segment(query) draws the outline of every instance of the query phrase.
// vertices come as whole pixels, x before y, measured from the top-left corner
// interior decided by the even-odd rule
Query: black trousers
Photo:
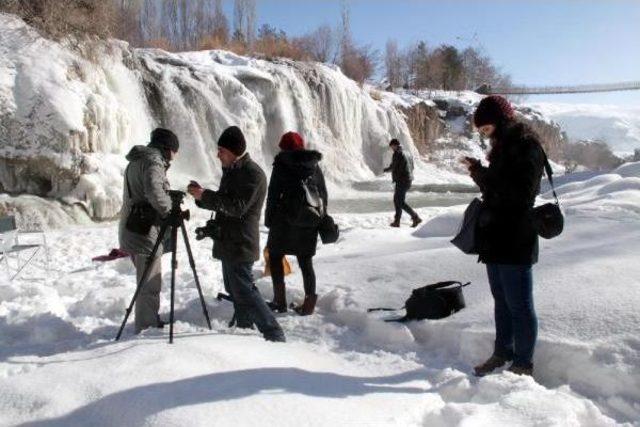
[[[316,278],[311,256],[307,257],[303,257],[297,256],[297,260],[302,273],[305,295],[316,295]],[[274,253],[270,253],[270,267],[272,280],[274,284],[284,284],[284,271],[283,262],[284,254]]]
[[[399,221],[402,215],[403,210],[409,214],[413,220],[417,216],[416,212],[406,203],[406,196],[408,191],[411,187],[411,182],[407,183],[396,183],[394,193],[395,219],[397,221]]]

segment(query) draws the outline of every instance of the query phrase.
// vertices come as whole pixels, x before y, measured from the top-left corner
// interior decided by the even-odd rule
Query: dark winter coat
[[[538,236],[533,226],[532,209],[537,195],[539,191],[544,162],[544,153],[537,134],[527,125],[516,122],[512,122],[498,129],[493,148],[489,158],[489,167],[484,167],[477,163],[471,170],[471,176],[480,188],[483,200],[483,210],[477,231],[480,260],[485,263],[514,264],[535,264],[538,259]]]
[[[282,151],[275,158],[271,178],[269,185],[265,218],[265,224],[269,229],[267,246],[271,253],[281,253],[300,256],[315,256],[318,233],[318,228],[305,228],[292,225],[287,221],[287,212],[285,207],[289,203],[289,198],[300,186],[300,181],[311,177],[308,184],[316,186],[326,208],[328,196],[323,174],[318,164],[323,157],[320,152],[309,150],[302,150],[298,151]]]
[[[245,154],[230,167],[223,169],[223,173],[218,191],[205,190],[200,201],[196,205],[205,209],[216,211],[215,220],[219,227],[221,235],[219,239],[214,240],[213,253],[214,258],[234,263],[247,263],[256,261],[260,258],[259,224],[262,208],[265,198],[267,186],[266,177],[262,169],[251,159],[249,155]]]
[[[149,256],[157,239],[160,228],[159,223],[153,226],[147,235],[141,235],[127,230],[125,225],[133,205],[143,202],[149,203],[158,213],[159,218],[165,217],[171,211],[171,200],[168,194],[169,184],[166,174],[169,163],[162,155],[159,149],[141,145],[137,145],[132,148],[125,158],[130,162],[125,173],[123,195],[123,203],[120,216],[119,229],[119,241],[120,249],[132,254],[144,255]],[[162,254],[161,247],[158,254]]]
[[[385,172],[392,171],[392,179],[395,184],[402,186],[410,186],[413,180],[413,160],[410,154],[404,152],[400,146],[393,154],[391,165],[385,169]]]

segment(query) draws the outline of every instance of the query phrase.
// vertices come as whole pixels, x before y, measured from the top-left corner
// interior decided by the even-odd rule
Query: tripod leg
[[[173,246],[172,249],[172,261],[171,266],[172,270],[171,277],[171,288],[170,311],[170,333],[169,344],[173,343],[174,312],[175,290],[175,277],[177,266],[177,259],[176,255],[177,251],[177,226],[173,225],[171,228],[171,241]]]
[[[195,263],[191,249],[189,241],[184,222],[181,222],[181,227],[183,238],[187,251],[189,261],[194,277],[204,315],[209,329],[212,329],[209,315],[204,298],[200,283],[196,269]]]
[[[115,342],[119,340],[126,324],[135,302],[142,288],[142,284],[146,281],[151,266],[159,247],[162,242],[167,228],[167,224],[163,224],[161,228],[154,246],[150,255],[146,262],[145,269],[141,278],[137,285],[136,290],[128,307],[126,310],[125,316],[115,339]]]

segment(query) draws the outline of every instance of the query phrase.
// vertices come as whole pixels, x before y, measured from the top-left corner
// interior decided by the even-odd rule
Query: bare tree
[[[120,33],[120,15],[119,4],[112,1],[90,0],[0,0],[0,12],[14,13],[19,16],[46,36],[57,39],[70,35],[81,37],[88,35],[93,35],[101,37],[110,37]]]
[[[222,45],[226,45],[229,40],[229,25],[228,20],[223,10],[222,5],[222,0],[215,0],[215,4],[212,19],[212,24],[211,33],[215,39],[217,39]]]
[[[308,58],[314,61],[323,62],[328,62],[332,60],[335,49],[336,49],[335,44],[334,33],[330,26],[324,25],[309,33],[295,40],[295,41]]]
[[[341,20],[339,28],[339,41],[338,45],[340,61],[342,63],[348,60],[348,56],[352,54],[355,49],[351,32],[350,15],[350,10],[345,0],[342,1]]]
[[[402,59],[398,49],[397,41],[393,40],[388,40],[386,45],[385,56],[385,61],[386,75],[388,83],[391,88],[399,87],[403,84],[402,79]]]
[[[180,34],[178,24],[179,7],[178,0],[165,0],[163,6],[161,26],[163,29],[163,38],[169,41],[172,46],[179,46]]]
[[[234,5],[234,39],[247,45],[247,46],[251,46],[255,39],[256,11],[256,7],[255,0],[235,0]]]

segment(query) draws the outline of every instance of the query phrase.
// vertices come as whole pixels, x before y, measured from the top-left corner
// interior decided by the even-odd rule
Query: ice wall
[[[158,50],[131,49],[123,42],[95,43],[72,46],[45,40],[16,17],[0,14],[0,172],[0,192],[15,194],[25,193],[61,199],[67,203],[81,205],[92,218],[101,219],[114,217],[119,211],[125,154],[132,145],[146,143],[151,129],[156,126],[168,127],[176,132],[181,141],[181,153],[169,173],[176,185],[184,185],[191,176],[202,182],[215,182],[220,173],[219,163],[215,159],[215,143],[222,130],[230,125],[239,125],[245,132],[251,154],[264,167],[269,170],[281,134],[291,129],[300,132],[311,147],[324,153],[323,167],[329,180],[340,183],[371,178],[382,169],[388,140],[394,136],[416,151],[403,116],[395,107],[373,100],[367,92],[330,65],[282,60],[269,61],[242,57],[223,51],[208,51],[173,54]]]

